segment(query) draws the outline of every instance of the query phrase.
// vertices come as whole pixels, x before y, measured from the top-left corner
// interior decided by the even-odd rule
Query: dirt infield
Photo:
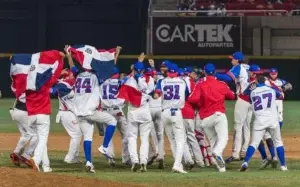
[[[53,174],[38,173],[34,173],[30,170],[27,170],[14,168],[0,167],[0,174],[1,178],[0,182],[0,186],[6,187],[13,186],[18,186],[22,187],[28,186],[32,186],[32,180],[35,179],[34,186],[70,186],[74,187],[81,186],[113,186],[117,187],[120,186],[124,186],[124,184],[110,182],[87,178],[68,176]],[[289,158],[300,159],[300,134],[284,134],[284,140],[286,151],[286,157]],[[69,144],[69,138],[66,134],[62,133],[58,133],[49,135],[48,150],[51,151],[67,151]],[[12,152],[17,142],[19,137],[19,133],[0,133],[0,152]],[[115,149],[116,155],[120,155],[121,150],[120,139],[120,135],[117,133],[114,138]],[[102,141],[102,137],[95,135],[93,145],[93,152],[99,154],[97,149]],[[227,147],[225,151],[224,155],[230,155],[231,151],[232,139],[230,139]],[[165,140],[166,151],[167,157],[171,153],[169,145],[167,138]],[[140,186],[138,185],[126,184],[126,186]],[[256,157],[259,155],[257,153]]]
[[[31,186],[38,187],[43,187],[47,186],[56,187],[83,187],[87,186],[94,187],[92,186],[103,187],[119,187],[124,186],[124,184],[111,182],[107,181],[99,181],[101,180],[87,178],[59,175],[51,173],[52,174],[46,173],[35,173],[30,170],[26,170],[17,168],[13,168],[1,167],[0,170],[0,177],[1,175],[0,186],[3,187],[27,187]],[[142,186],[140,185],[126,184],[126,186],[130,186],[135,187]]]

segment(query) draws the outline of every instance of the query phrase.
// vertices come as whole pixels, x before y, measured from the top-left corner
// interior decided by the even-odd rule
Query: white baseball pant
[[[67,162],[71,162],[71,161],[76,159],[79,155],[81,139],[83,135],[83,134],[79,126],[77,118],[71,111],[59,111],[57,115],[56,120],[57,123],[61,123],[63,127],[64,127],[71,139],[70,140],[69,149],[67,154],[65,157],[64,161]]]
[[[86,116],[78,116],[79,124],[79,126],[83,134],[85,142],[86,141],[92,141],[93,139],[94,125],[92,124],[96,123],[114,125],[116,125],[117,121],[116,120],[113,116],[106,112],[100,111],[94,111],[96,112],[92,115]]]
[[[151,122],[152,120],[148,103],[138,108],[131,106],[128,107],[127,120],[128,127],[127,131],[128,135],[128,149],[130,154],[131,162],[134,163],[147,164],[149,151],[149,137],[151,129]],[[140,134],[140,139],[141,141],[139,153],[140,153],[140,157],[138,157],[137,148],[137,139],[138,131]]]
[[[29,118],[27,112],[14,108],[16,109],[10,110],[11,116],[13,120],[17,121],[17,126],[21,135],[16,147],[14,151],[14,153],[19,154],[21,154],[21,151],[24,147],[24,150],[21,156],[29,160],[33,154],[34,150],[35,150],[38,143],[38,139],[37,130],[35,126],[29,126],[28,122]],[[28,145],[25,147],[26,143]]]
[[[152,119],[151,126],[151,132],[150,132],[153,143],[153,146],[150,146],[149,153],[150,151],[149,155],[158,155],[157,159],[164,159],[165,152],[164,151],[164,128],[161,115],[162,110],[161,107],[157,107],[153,108],[150,108],[151,115]]]
[[[267,131],[270,134],[274,143],[274,146],[277,147],[283,146],[283,142],[281,136],[280,126],[278,125],[277,124],[275,128],[266,128],[261,130],[257,130],[253,129],[252,136],[251,146],[257,148],[260,142],[266,133]],[[272,125],[270,121],[270,126]],[[254,126],[256,125],[255,123]]]
[[[128,136],[127,131],[128,127],[126,118],[124,115],[122,110],[120,109],[105,109],[105,111],[115,117],[117,121],[117,127],[119,130],[121,135],[122,141],[122,162],[125,163],[130,159],[130,155],[128,149]],[[108,148],[108,152],[112,155],[115,156],[114,149],[114,145],[112,140],[109,144]],[[104,124],[104,132],[105,134],[106,126],[108,125]]]
[[[252,118],[248,119],[250,116],[252,116],[252,111],[250,103],[243,100],[244,99],[239,98],[238,99],[236,102],[234,112],[234,127],[235,131],[234,134],[233,149],[232,156],[235,158],[240,158],[240,153],[242,146],[243,142],[243,126],[247,126],[248,129],[250,129],[250,125],[251,119]],[[250,131],[244,135],[244,139],[245,145],[246,147],[247,141],[249,145],[250,134]]]
[[[220,112],[217,112],[212,115],[203,119],[201,125],[204,130],[206,135],[210,142],[212,149],[214,155],[222,157],[223,152],[227,144],[228,140],[228,123],[227,118],[225,114]]]
[[[174,115],[170,114],[172,113],[170,109],[167,109],[163,110],[162,115],[163,122],[165,126],[165,131],[168,137],[173,155],[174,160],[175,158],[174,167],[181,167],[182,169],[182,162],[183,154],[185,146],[186,139],[185,135],[185,131],[181,110],[179,109],[176,111],[174,111]]]
[[[195,120],[193,119],[183,119],[183,120],[185,127],[187,138],[187,143],[193,154],[196,162],[199,165],[203,165],[203,159],[202,152],[201,152],[199,144],[195,136]]]
[[[29,116],[29,122],[30,126],[32,126],[37,129],[38,140],[39,140],[36,148],[34,152],[34,155],[32,159],[33,159],[35,163],[39,166],[41,162],[43,163],[42,167],[45,168],[49,168],[50,166],[50,162],[48,156],[47,145],[50,128],[50,117],[49,115],[41,114],[36,114],[38,115]]]
[[[246,119],[246,125],[243,126],[242,131],[243,141],[241,142],[243,142],[241,150],[241,153],[245,154],[249,145],[250,141],[251,134],[250,132],[252,131],[250,131],[252,116],[253,112],[251,111],[246,115],[248,115]]]
[[[283,100],[276,100],[275,102],[277,106],[278,113],[279,117],[279,122],[282,122],[283,120]]]

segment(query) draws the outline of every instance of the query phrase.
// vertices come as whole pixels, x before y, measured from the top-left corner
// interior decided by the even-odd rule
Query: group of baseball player
[[[92,70],[87,68],[80,69],[75,66],[69,46],[65,46],[65,54],[60,54],[68,60],[69,68],[62,71],[59,80],[50,80],[42,91],[37,92],[27,92],[17,99],[16,103],[10,111],[13,120],[17,121],[21,136],[17,145],[10,157],[14,165],[19,166],[24,163],[36,171],[40,171],[40,166],[42,162],[43,172],[52,172],[48,156],[47,143],[50,127],[51,100],[49,95],[57,95],[59,100],[59,109],[56,119],[56,123],[61,123],[71,138],[68,152],[63,161],[67,163],[80,163],[79,153],[82,137],[85,159],[85,164],[87,172],[96,173],[92,160],[92,144],[95,125],[98,129],[99,133],[103,138],[103,143],[98,149],[107,159],[111,166],[115,165],[114,145],[112,141],[116,126],[119,130],[122,140],[122,163],[131,166],[131,171],[136,172],[139,168],[141,172],[147,172],[147,166],[157,162],[159,169],[163,169],[165,153],[164,142],[164,134],[167,135],[174,160],[172,171],[179,173],[188,173],[184,170],[190,170],[195,166],[204,167],[215,165],[219,172],[226,172],[226,164],[238,160],[244,160],[240,170],[245,171],[248,167],[251,158],[257,147],[261,154],[263,162],[261,168],[271,165],[276,168],[279,159],[281,171],[286,171],[285,155],[280,130],[283,124],[282,116],[284,92],[292,89],[291,84],[278,78],[278,71],[274,68],[270,69],[269,77],[263,76],[262,71],[258,65],[247,65],[242,52],[237,52],[230,56],[233,67],[226,73],[218,73],[213,63],[207,63],[201,71],[191,67],[179,68],[176,64],[166,60],[158,65],[152,59],[148,59],[148,63],[144,62],[146,55],[141,54],[131,68],[128,74],[120,73],[117,66],[113,69],[113,73],[109,79],[100,81]],[[228,142],[228,123],[225,111],[225,99],[233,100],[237,97],[234,113],[234,142],[232,156],[225,161],[222,154]],[[35,106],[34,112],[28,108],[27,102],[33,102],[39,99],[39,106]],[[236,94],[227,86],[227,82],[236,82]],[[254,113],[252,136],[252,141],[250,144],[250,124]],[[263,139],[267,143],[271,156],[267,157]],[[139,155],[137,149],[137,138],[140,134],[140,143]],[[116,56],[120,54],[121,47],[116,47]]]

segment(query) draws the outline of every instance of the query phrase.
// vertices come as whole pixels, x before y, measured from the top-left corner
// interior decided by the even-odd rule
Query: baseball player
[[[288,82],[282,79],[278,78],[278,70],[275,68],[271,68],[269,71],[269,76],[268,81],[271,86],[276,87],[279,91],[283,91],[284,92],[292,90],[292,85]],[[278,99],[274,102],[276,102],[277,110],[278,110],[279,120],[280,128],[282,128],[283,124],[283,100],[279,99]]]
[[[152,119],[152,125],[151,132],[150,132],[154,145],[150,147],[149,152],[150,156],[153,151],[152,155],[153,155],[148,162],[147,165],[151,165],[156,158],[158,162],[158,168],[163,170],[164,166],[164,154],[165,156],[164,147],[164,126],[162,121],[161,112],[161,101],[162,103],[161,97],[157,99],[153,99],[152,96],[149,101],[150,110]],[[149,76],[149,83],[147,84],[151,84],[152,87],[153,81],[155,85],[159,79],[162,79],[162,77],[158,77],[155,68],[155,63],[153,59],[149,59],[148,61],[151,68],[147,68],[145,75],[145,77]]]
[[[92,145],[93,135],[94,128],[93,123],[103,123],[107,124],[103,144],[103,145],[97,150],[110,160],[112,156],[108,151],[108,146],[113,136],[117,122],[113,116],[106,112],[97,110],[98,106],[100,102],[100,90],[99,81],[96,75],[90,70],[85,69],[85,71],[77,75],[75,86],[74,103],[74,112],[78,119],[79,125],[84,137],[84,149],[86,161],[86,168],[87,172],[95,173],[94,167],[92,163],[92,154],[91,149]]]
[[[101,102],[100,105],[100,110],[108,113],[115,117],[117,121],[117,126],[121,134],[122,140],[122,163],[126,164],[130,164],[130,157],[128,149],[127,129],[127,123],[123,110],[122,110],[124,106],[124,99],[115,98],[118,93],[119,89],[119,71],[117,67],[114,68],[114,73],[111,78],[108,79],[101,84],[100,89]],[[112,140],[109,144],[110,154],[114,156],[114,147],[113,142]],[[115,164],[114,158],[108,160],[111,166],[114,166]],[[104,132],[106,129],[106,127],[104,127]]]
[[[257,84],[253,86],[249,86],[243,93],[250,96],[250,101],[252,104],[252,110],[253,108],[255,118],[254,119],[253,126],[252,141],[250,145],[247,150],[246,155],[244,162],[241,166],[240,171],[245,171],[248,167],[251,159],[255,151],[266,132],[270,133],[274,143],[275,143],[277,153],[281,166],[281,171],[287,171],[287,167],[285,161],[285,155],[284,146],[282,141],[279,123],[278,116],[277,108],[275,100],[282,97],[281,93],[277,90],[265,85],[265,77],[261,75],[257,77]]]
[[[204,161],[201,150],[199,146],[199,144],[195,136],[195,113],[194,106],[192,106],[190,102],[186,102],[184,106],[181,111],[182,111],[183,121],[185,126],[187,139],[188,148],[190,148],[184,153],[190,153],[189,150],[191,150],[191,151],[194,156],[195,161],[197,165],[201,167],[205,167]],[[188,90],[189,94],[193,91],[196,84],[195,79],[196,81],[197,76],[194,75],[198,75],[193,71],[191,67],[186,67],[185,70],[185,75],[183,78],[187,85]]]
[[[248,73],[249,65],[244,63],[244,54],[241,52],[236,52],[231,56],[230,56],[233,67],[231,69],[227,74],[216,74],[217,79],[224,81],[235,81],[236,85],[236,91],[238,98],[235,105],[234,114],[234,128],[235,130],[232,156],[226,160],[226,164],[236,160],[240,160],[240,154],[242,146],[242,142],[243,138],[242,139],[243,128],[245,125],[250,129],[250,124],[252,112],[251,107],[248,96],[243,95],[243,91],[245,90],[248,85],[248,77],[249,79]],[[244,136],[245,142],[249,142],[250,136],[250,130],[247,135]]]
[[[206,76],[204,80],[200,83],[197,86],[189,97],[188,101],[192,103],[200,106],[200,118],[202,119],[201,126],[204,130],[212,146],[213,150],[212,150],[214,158],[216,161],[219,172],[226,172],[225,163],[222,156],[224,150],[227,144],[228,138],[228,123],[227,118],[225,114],[225,98],[232,100],[236,97],[234,94],[224,82],[217,81],[214,75],[215,73],[215,66],[212,63],[206,64],[204,69]]]
[[[154,88],[149,87],[145,80],[143,76],[144,66],[142,62],[146,56],[142,53],[139,57],[133,68],[134,70],[133,76],[128,77],[128,80],[121,86],[118,97],[124,99],[129,103],[128,108],[127,118],[128,130],[127,128],[128,136],[128,148],[130,155],[132,164],[131,171],[136,172],[140,164],[140,172],[147,172],[147,164],[149,149],[149,137],[151,129],[151,122],[152,120],[148,101],[150,97],[149,93],[153,92]],[[141,141],[140,150],[140,154],[138,158],[137,150],[137,137],[139,132]]]
[[[30,159],[30,164],[35,172],[39,172],[40,170],[39,166],[42,161],[42,167],[44,172],[51,172],[50,163],[48,156],[47,144],[50,128],[51,101],[50,94],[49,90],[57,83],[62,71],[63,67],[63,63],[64,53],[56,51],[51,51],[49,56],[54,59],[58,62],[58,66],[56,70],[48,81],[38,90],[32,91],[34,90],[26,90],[25,94],[26,96],[26,107],[28,112],[29,118],[29,122],[30,126],[34,126],[37,128],[38,140],[38,144],[34,152],[34,156]],[[35,68],[33,64],[33,68]]]
[[[20,95],[20,96],[16,94],[15,89],[13,86],[14,84],[13,82],[11,86],[12,90],[16,95],[16,101],[13,108],[10,111],[11,116],[13,120],[17,121],[17,126],[21,135],[16,147],[14,151],[10,154],[10,158],[12,162],[15,166],[20,166],[20,164],[24,162],[24,163],[30,167],[32,167],[31,164],[30,159],[36,147],[38,142],[37,129],[33,126],[29,126],[28,124],[28,120],[29,118],[27,113],[25,92]]]
[[[168,77],[159,81],[156,87],[156,91],[154,97],[156,99],[162,96],[162,117],[165,127],[165,131],[168,137],[170,143],[173,156],[175,160],[172,170],[179,173],[188,173],[183,170],[182,161],[183,154],[184,150],[184,145],[186,140],[185,137],[185,129],[183,123],[181,108],[185,107],[184,106],[186,96],[187,97],[188,91],[187,86],[184,80],[178,76],[177,72],[178,68],[175,64],[171,64],[168,68]]]
[[[73,112],[74,102],[73,104],[74,94],[73,87],[75,83],[75,78],[71,70],[66,70],[62,78],[56,86],[52,88],[52,93],[53,95],[57,93],[59,101],[59,111],[56,117],[56,121],[57,123],[61,123],[62,125],[66,130],[68,134],[71,138],[70,141],[69,150],[67,154],[64,159],[64,162],[69,163],[81,163],[80,159],[79,158],[80,144],[82,136],[83,135],[79,126],[77,118]],[[72,58],[69,55],[68,53],[68,58]]]

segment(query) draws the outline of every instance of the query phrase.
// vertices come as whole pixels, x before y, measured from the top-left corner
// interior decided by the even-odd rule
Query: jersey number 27
[[[172,99],[176,100],[180,99],[179,92],[179,85],[168,85],[163,87],[164,96],[164,100],[172,100]]]
[[[272,93],[264,93],[266,94],[262,94],[262,98],[261,96],[256,96],[252,97],[252,101],[254,102],[254,109],[255,111],[262,110],[263,108],[263,100],[267,99],[267,107],[265,108],[270,108],[271,106],[272,97]]]
[[[77,78],[75,86],[76,92],[77,93],[81,93],[81,89],[82,91],[83,89],[84,93],[91,93],[91,79],[89,78]]]

